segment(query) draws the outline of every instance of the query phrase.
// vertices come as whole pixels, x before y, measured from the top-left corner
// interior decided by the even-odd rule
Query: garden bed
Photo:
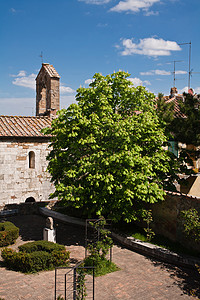
[[[24,273],[32,273],[44,270],[51,270],[59,266],[67,266],[69,262],[69,255],[70,255],[69,251],[66,251],[65,246],[46,241],[38,241],[26,243],[19,247],[19,252],[14,251],[10,248],[3,249],[1,255],[3,259],[5,264],[8,268],[16,271],[20,271]]]

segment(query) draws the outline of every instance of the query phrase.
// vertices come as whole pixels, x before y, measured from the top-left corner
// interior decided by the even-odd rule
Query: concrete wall
[[[50,183],[50,175],[46,172],[47,164],[46,157],[49,151],[47,148],[49,142],[26,141],[25,139],[20,141],[13,140],[9,141],[0,141],[0,205],[16,203],[23,203],[29,197],[33,197],[37,201],[41,201],[48,200],[49,194],[54,191],[54,187],[52,183]],[[29,168],[29,152],[32,151],[35,153],[35,168]]]

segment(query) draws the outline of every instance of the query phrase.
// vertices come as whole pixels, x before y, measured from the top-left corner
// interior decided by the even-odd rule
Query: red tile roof
[[[43,68],[44,66],[44,68],[50,77],[59,78],[60,78],[59,74],[57,72],[53,66],[54,65],[51,65],[47,63],[43,63],[42,66]]]
[[[166,99],[166,103],[168,103],[173,102],[174,104],[174,116],[178,118],[186,118],[186,115],[182,113],[180,109],[179,100],[182,100],[183,102],[183,97],[179,95],[177,96],[175,96],[171,98],[167,98],[163,97]]]
[[[52,126],[51,125],[51,119],[47,117],[36,117],[16,116],[0,116],[0,137],[45,137],[45,136],[42,132],[41,134],[41,129]]]

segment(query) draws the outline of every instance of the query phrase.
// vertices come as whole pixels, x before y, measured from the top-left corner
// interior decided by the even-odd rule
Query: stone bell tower
[[[36,116],[46,116],[53,117],[57,114],[56,113],[60,108],[60,77],[53,66],[47,63],[42,63],[42,66],[37,76],[36,81]]]

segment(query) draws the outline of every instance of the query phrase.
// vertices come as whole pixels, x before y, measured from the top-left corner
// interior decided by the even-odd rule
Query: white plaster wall
[[[54,187],[50,180],[50,176],[46,170],[48,162],[46,161],[46,157],[48,153],[48,143],[14,142],[4,142],[0,141],[0,204],[8,204],[25,202],[28,197],[33,197],[37,201],[44,201],[48,200],[49,194],[54,191]],[[29,168],[29,152],[34,150],[35,156],[35,169]]]

